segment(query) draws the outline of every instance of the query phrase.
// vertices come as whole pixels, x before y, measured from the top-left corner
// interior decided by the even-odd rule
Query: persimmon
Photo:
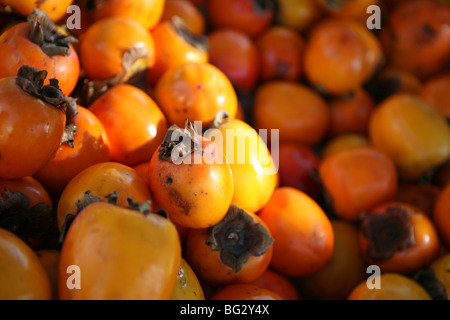
[[[347,221],[333,219],[331,222],[333,229],[335,241],[332,256],[328,263],[323,268],[308,276],[297,279],[298,285],[303,295],[310,299],[329,300],[345,300],[354,288],[367,277],[366,270],[366,263],[363,258],[359,245],[358,228],[355,224]]]
[[[89,110],[97,117],[104,127],[110,142],[111,148],[111,160],[130,166],[134,166],[143,162],[150,161],[150,159],[163,140],[168,127],[168,123],[166,118],[155,101],[148,96],[143,90],[129,84],[119,84],[109,89],[97,99],[89,106]]]
[[[331,121],[328,133],[331,136],[336,136],[343,133],[354,133],[367,134],[368,130],[368,124],[370,119],[371,113],[375,107],[375,102],[366,90],[359,88],[345,96],[333,97],[329,103],[331,114]]]
[[[159,22],[160,23],[164,21],[171,20],[175,15],[181,18],[190,32],[195,35],[204,35],[206,27],[205,18],[199,8],[192,2],[184,0],[166,0],[164,4],[164,8],[162,16]]]
[[[234,28],[244,32],[250,36],[255,36],[271,25],[274,19],[275,13],[274,5],[272,1],[262,0],[211,0],[207,2],[206,9],[206,15],[207,21],[211,26],[214,29],[226,27],[230,28]]]
[[[289,278],[271,269],[267,269],[264,273],[251,283],[261,288],[267,289],[281,296],[285,300],[301,300],[300,295],[296,286],[293,281]]]
[[[165,0],[104,0],[100,1],[82,0],[79,2],[83,11],[88,11],[94,22],[102,19],[119,16],[132,20],[138,23],[147,30],[151,30],[160,20],[162,16],[164,8]]]
[[[48,74],[46,70],[39,70],[28,66],[24,66],[19,69],[17,76],[0,79],[0,112],[1,116],[0,121],[0,178],[9,179],[19,178],[32,175],[42,168],[53,158],[61,143],[70,141],[73,137],[72,118],[77,114],[76,102],[71,98],[63,94],[59,88],[57,80],[52,80],[49,85],[42,86]]]
[[[450,8],[433,0],[416,0],[403,2],[389,11],[385,25],[380,31],[380,40],[386,53],[387,63],[390,66],[408,71],[414,74],[421,79],[425,79],[439,72],[447,63],[450,50],[450,34],[448,30],[450,23]]]
[[[48,0],[44,1],[26,0],[0,0],[0,4],[7,6],[11,6],[15,12],[23,16],[27,16],[32,13],[34,9],[38,9],[44,11],[49,17],[52,21],[57,22],[65,16],[68,7],[72,4],[74,0]]]
[[[224,154],[211,140],[197,133],[192,123],[187,120],[183,129],[175,125],[171,126],[167,132],[164,140],[152,156],[148,169],[150,186],[154,199],[162,209],[166,210],[171,220],[185,227],[192,228],[206,228],[214,225],[224,218],[231,203],[234,191],[232,172]]]
[[[425,101],[416,95],[400,93],[391,96],[379,105],[373,112],[369,124],[369,135],[373,145],[383,151],[393,159],[398,169],[399,176],[404,179],[416,179],[432,168],[436,167],[446,161],[450,154],[450,129],[444,117],[434,109]]]
[[[436,76],[427,80],[420,89],[419,93],[422,99],[426,101],[441,114],[449,120],[450,118],[450,94],[448,90],[450,83],[450,73]]]
[[[177,281],[171,296],[170,300],[205,300],[203,289],[201,283],[192,269],[183,257],[182,257],[177,277]]]
[[[423,212],[419,209],[411,205],[405,203],[394,201],[390,201],[375,207],[368,211],[362,218],[359,233],[359,241],[362,253],[365,260],[368,264],[377,264],[380,268],[382,272],[393,272],[407,275],[411,275],[420,270],[428,266],[437,258],[440,248],[440,241],[435,227],[431,219]]]
[[[76,38],[62,34],[44,12],[40,10],[36,10],[28,15],[27,22],[21,22],[7,29],[0,37],[0,78],[16,76],[20,68],[25,65],[41,70],[47,70],[48,76],[44,82],[45,85],[49,84],[51,79],[55,78],[58,79],[58,84],[64,94],[69,95],[72,93],[77,83],[80,72],[80,64],[78,54],[72,44],[78,40]]]
[[[276,152],[272,155],[266,143],[268,133],[264,139],[253,127],[241,120],[229,118],[226,114],[219,112],[216,116],[215,120],[212,125],[208,127],[204,134],[208,138],[215,142],[225,155],[230,167],[232,175],[234,188],[232,203],[241,208],[253,212],[257,212],[268,202],[279,182]]]
[[[272,259],[270,263],[270,267],[284,275],[295,277],[301,277],[309,275],[323,268],[330,259],[332,255],[334,244],[334,233],[329,219],[317,202],[303,192],[294,188],[288,187],[279,187],[274,192],[269,202],[259,211],[258,215],[265,223],[274,239]]]
[[[319,166],[318,172],[326,193],[325,196],[329,204],[336,216],[349,221],[356,221],[360,218],[360,214],[388,200],[393,200],[397,192],[398,186],[398,174],[394,163],[390,157],[383,152],[371,146],[365,146],[347,149],[330,155],[323,159]]]
[[[254,40],[244,32],[231,28],[222,27],[214,30],[209,33],[207,39],[208,43],[209,63],[215,66],[225,74],[238,91],[252,90],[256,85],[259,77],[260,69],[260,56]]]
[[[177,280],[177,275],[181,261],[181,247],[177,232],[173,224],[165,218],[151,211],[149,201],[138,203],[130,199],[129,206],[121,206],[111,202],[100,201],[89,204],[76,216],[65,236],[61,250],[58,277],[58,296],[60,300],[169,300]],[[79,288],[75,290],[68,287],[68,267],[76,265],[81,272]]]
[[[184,126],[186,118],[192,122],[201,121],[205,124],[211,123],[218,111],[223,110],[232,118],[236,116],[238,102],[237,95],[233,86],[228,78],[221,70],[209,63],[195,62],[189,62],[177,67],[172,68],[162,75],[159,79],[155,87],[155,97],[158,105],[166,116],[170,125],[174,124],[180,127]]]
[[[60,250],[50,249],[42,249],[35,252],[39,259],[47,274],[50,281],[51,290],[52,294],[52,300],[58,300],[58,271],[60,254]]]
[[[268,267],[272,257],[272,247],[273,239],[267,226],[258,216],[253,213],[231,205],[224,218],[214,226],[206,229],[191,229],[188,234],[185,243],[184,257],[201,281],[214,286],[219,286],[234,283],[249,283],[261,276]]]
[[[307,32],[312,25],[322,18],[323,14],[323,10],[316,2],[316,0],[305,0],[301,1],[295,0],[277,0],[277,9],[275,18],[275,22],[279,25],[292,28],[300,32]]]
[[[51,290],[51,285],[48,276],[37,255],[26,243],[13,233],[0,227],[0,255],[3,259],[0,259],[0,298],[3,300],[50,300],[52,295]]]
[[[260,66],[260,74],[259,78],[261,81],[276,80],[288,80],[295,81],[300,80],[303,73],[303,56],[305,44],[305,39],[294,29],[283,26],[272,26],[256,38],[255,41],[261,59]]]
[[[324,99],[320,95],[310,88],[297,82],[284,80],[272,80],[257,87],[255,91],[252,119],[256,129],[279,130],[279,141],[290,141],[302,143],[312,146],[318,144],[326,135],[330,122],[331,117],[330,110]]]
[[[155,62],[155,44],[152,36],[150,32],[137,22],[130,18],[119,16],[113,16],[96,21],[85,30],[79,37],[79,47],[80,63],[85,75],[89,80],[98,81],[111,81],[115,83],[125,82],[148,68],[153,66]]]
[[[354,0],[350,1],[344,0],[337,0],[333,1],[323,0],[315,0],[318,5],[328,14],[337,17],[354,19],[361,22],[365,23],[369,16],[367,12],[368,6],[375,5],[379,6],[380,2],[379,0]]]
[[[369,289],[365,280],[363,281],[353,289],[347,299],[350,300],[420,300],[431,300],[430,296],[424,288],[418,283],[409,277],[396,273],[382,273],[378,281],[381,283],[381,288],[377,289]]]
[[[321,161],[319,157],[310,146],[300,143],[282,142],[279,146],[279,186],[286,186],[293,187],[302,191],[314,199],[319,199],[321,192],[321,188],[320,183],[316,176],[317,170]]]
[[[323,159],[332,154],[338,152],[356,147],[365,147],[371,146],[371,142],[369,137],[367,135],[358,133],[352,133],[342,133],[328,139],[324,144],[320,151],[320,155],[322,159]]]
[[[107,133],[103,125],[90,109],[78,105],[77,108],[79,112],[73,119],[76,129],[72,144],[61,144],[54,157],[41,169],[34,173],[33,177],[39,181],[52,196],[57,197],[59,196],[69,181],[77,174],[93,164],[110,161],[111,157],[111,144]]]
[[[219,289],[209,300],[284,300],[280,295],[272,291],[258,286],[253,284],[230,284]],[[260,313],[263,309],[261,308]],[[259,306],[255,307],[258,308]]]
[[[447,184],[441,191],[438,196],[435,203],[432,216],[433,221],[442,242],[446,248],[450,248],[450,228],[449,230],[450,222],[449,214],[450,208],[450,184]]]
[[[60,196],[57,208],[57,219],[58,229],[62,231],[66,220],[70,221],[84,208],[83,200],[86,194],[93,198],[100,199],[105,202],[108,200],[105,197],[112,193],[117,192],[119,195],[117,202],[118,206],[128,206],[128,197],[132,197],[134,201],[139,202],[153,200],[150,191],[146,183],[133,168],[116,162],[103,162],[90,166],[79,173],[69,181]],[[71,225],[67,223],[66,227]]]
[[[306,43],[304,57],[304,70],[306,78],[314,87],[323,92],[329,94],[341,94],[350,92],[365,84],[376,71],[382,60],[383,55],[381,46],[377,37],[373,34],[364,26],[355,21],[329,18],[323,20],[313,28],[309,34],[309,39]]]
[[[197,62],[206,63],[209,59],[209,53],[206,36],[200,35],[197,36],[191,33],[186,23],[177,16],[168,20],[164,20],[157,24],[151,32],[155,45],[155,60],[154,65],[149,68],[147,72],[147,80],[150,85],[155,86],[160,77],[168,70],[188,62]],[[186,1],[180,1],[184,3]]]

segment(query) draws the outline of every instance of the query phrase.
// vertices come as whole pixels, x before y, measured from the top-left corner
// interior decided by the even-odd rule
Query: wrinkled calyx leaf
[[[76,131],[76,125],[71,121],[78,113],[77,104],[75,98],[64,95],[59,86],[59,81],[56,79],[49,79],[49,84],[44,86],[44,82],[48,74],[46,70],[41,70],[25,65],[19,69],[16,79],[16,84],[27,93],[46,102],[51,105],[62,109],[66,116],[66,127],[61,142],[70,144],[73,148],[73,142]]]
[[[0,196],[0,227],[10,231],[18,236],[23,240],[28,243],[30,239],[34,239],[39,240],[46,236],[50,229],[54,221],[53,213],[51,207],[44,203],[39,203],[29,208],[29,199],[23,192],[11,192],[6,189]]]
[[[209,50],[208,42],[206,36],[202,35],[196,35],[191,32],[188,28],[185,22],[178,16],[172,16],[171,23],[176,33],[185,41],[190,45],[200,51],[205,52]]]
[[[105,80],[92,80],[87,78],[83,79],[82,87],[81,89],[80,98],[84,105],[90,105],[109,89],[117,85],[125,83],[133,83],[143,77],[148,67],[148,57],[149,53],[147,48],[138,46],[134,46],[124,52],[121,61],[123,70],[117,74],[115,76]]]
[[[409,213],[405,209],[395,206],[391,207],[388,207],[384,213],[367,213],[363,219],[361,227],[364,235],[369,241],[366,254],[372,260],[376,263],[385,261],[391,258],[397,251],[401,251],[413,246],[415,246],[415,242],[413,226],[411,222]]]
[[[202,146],[202,139],[200,134],[196,130],[193,124],[187,119],[186,120],[184,129],[180,128],[176,125],[172,125],[168,130],[159,151],[159,159],[163,161],[167,161],[173,157],[181,159],[190,154],[197,151],[201,150]]]
[[[246,212],[242,209],[234,205],[231,205],[225,217],[217,224],[209,229],[209,236],[205,243],[211,246],[212,251],[220,251],[220,257],[222,262],[226,265],[232,268],[234,272],[238,273],[242,268],[244,263],[252,256],[261,256],[270,248],[274,241],[267,229]]]
[[[48,56],[63,55],[70,55],[70,44],[79,41],[74,37],[65,35],[59,32],[55,24],[48,16],[46,12],[35,8],[34,11],[26,18],[30,27],[30,40],[34,43],[41,47],[42,51]]]

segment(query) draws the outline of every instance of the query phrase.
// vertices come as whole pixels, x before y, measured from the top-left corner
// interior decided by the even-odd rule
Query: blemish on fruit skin
[[[173,181],[172,177],[168,176],[166,178],[166,182],[169,186],[170,185],[174,182]]]

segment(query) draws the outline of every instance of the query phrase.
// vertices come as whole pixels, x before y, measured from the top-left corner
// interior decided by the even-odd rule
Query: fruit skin
[[[381,289],[369,289],[365,280],[358,285],[355,287],[346,300],[431,300],[431,298],[422,286],[410,278],[396,273],[385,273],[380,276]]]
[[[330,110],[324,99],[316,92],[307,86],[294,81],[280,80],[271,80],[260,85],[255,89],[254,104],[252,114],[253,125],[257,130],[261,129],[272,130],[279,129],[279,142],[287,141],[303,143],[312,146],[320,143],[325,136],[327,132],[331,117]]]
[[[16,83],[16,77],[7,77],[0,80],[0,95],[1,99],[0,104],[0,126],[1,130],[0,139],[0,178],[11,179],[24,177],[32,175],[47,164],[54,156],[60,145],[66,123],[66,117],[64,112],[60,109],[24,92]]]
[[[346,299],[355,286],[367,278],[366,269],[366,264],[361,254],[359,245],[358,230],[357,226],[350,222],[342,220],[334,219],[330,221],[333,227],[335,242],[333,250],[333,254],[326,266],[311,275],[295,280],[304,296],[310,299],[321,300],[342,300]]]
[[[399,178],[407,180],[413,180],[418,178],[427,171],[445,162],[450,157],[450,129],[444,117],[438,113],[426,102],[416,95],[400,93],[392,95],[374,110],[369,123],[369,135],[373,145],[387,154],[395,163],[398,169]]]
[[[450,247],[450,184],[447,184],[440,192],[436,200],[433,211],[432,216],[433,221],[442,242],[448,250]]]
[[[329,219],[325,214],[321,207],[311,198],[304,193],[296,189],[289,187],[279,187],[275,191],[270,200],[261,210],[258,215],[265,223],[270,231],[272,236],[275,240],[273,246],[273,254],[270,267],[286,276],[301,277],[309,275],[323,268],[332,256],[334,244],[334,233]]]
[[[72,4],[74,0],[48,0],[44,1],[24,0],[1,0],[0,4],[5,5],[9,5],[13,7],[21,16],[26,16],[32,13],[35,8],[45,11],[50,18],[55,22],[59,21],[59,20],[65,16],[68,7]]]
[[[259,77],[260,65],[260,56],[254,40],[245,33],[231,28],[219,28],[209,33],[207,38],[208,44],[209,62],[219,68],[228,78],[236,89],[243,92],[252,90],[256,85]]]
[[[111,79],[126,74],[125,79],[127,81],[133,72],[125,69],[123,63],[124,54],[128,51],[135,49],[145,51],[145,55],[139,61],[139,67],[145,68],[153,66],[155,61],[155,47],[154,40],[149,31],[136,22],[129,18],[117,16],[107,18],[98,20],[87,28],[79,37],[79,53],[81,66],[89,80],[97,80],[102,81]]]
[[[144,214],[137,211],[104,202],[98,202],[90,205],[80,212],[70,227],[62,245],[59,268],[58,289],[59,300],[165,300],[169,299],[175,286],[177,274],[181,260],[181,246],[175,226],[168,220],[153,213]],[[66,269],[72,265],[77,265],[80,269],[80,289],[69,290],[66,284],[70,275]]]
[[[223,151],[230,166],[233,178],[234,192],[232,203],[241,208],[253,212],[258,212],[269,200],[278,184],[278,171],[274,160],[265,142],[256,130],[242,120],[228,118],[216,127],[206,131],[204,135],[212,140],[216,135],[222,137],[222,141],[218,138],[214,141]],[[248,144],[247,141],[243,139],[248,139]]]
[[[155,102],[145,92],[140,89],[128,84],[120,84],[111,88],[89,106],[89,110],[97,117],[104,127],[110,141],[111,147],[111,160],[130,166],[134,166],[149,160],[162,141],[168,128],[168,124],[164,115]]]
[[[155,99],[158,105],[166,116],[169,124],[175,124],[180,127],[183,127],[186,119],[194,123],[196,121],[203,121],[203,126],[212,122],[217,112],[222,110],[227,112],[230,118],[236,117],[238,102],[237,95],[230,81],[223,72],[216,67],[208,63],[189,62],[169,70],[160,77],[155,87]]]
[[[96,21],[106,18],[119,16],[120,17],[125,17],[138,23],[147,30],[151,30],[160,20],[162,16],[164,8],[165,0],[107,0],[102,2],[93,10],[93,19]]]
[[[280,295],[268,289],[263,288],[253,284],[231,284],[226,286],[219,289],[214,295],[210,297],[210,300],[284,300]]]
[[[23,241],[12,233],[0,227],[0,300],[51,300],[51,290],[50,281],[45,270],[35,252]]]
[[[171,296],[170,300],[205,300],[203,289],[199,280],[194,272],[184,258],[181,258],[181,264],[178,272],[176,284]]]
[[[270,26],[273,21],[275,14],[273,4],[269,1],[239,0],[208,0],[206,7],[206,17],[212,28],[216,29],[226,27],[237,29],[253,37],[258,35],[261,32]]]
[[[319,176],[325,189],[325,195],[330,206],[338,217],[350,221],[356,221],[360,218],[360,214],[371,209],[375,206],[389,200],[393,200],[397,192],[398,186],[398,176],[396,168],[391,158],[379,150],[370,146],[363,146],[348,149],[328,155],[319,165]]]
[[[335,95],[347,93],[357,89],[367,82],[374,72],[380,61],[382,55],[381,46],[377,38],[366,29],[365,26],[351,20],[333,19],[324,19],[311,30],[307,44],[306,42],[304,64],[306,77],[311,84],[322,92]]]
[[[72,93],[77,83],[80,72],[80,63],[78,54],[72,44],[69,44],[69,55],[62,55],[48,56],[39,46],[31,41],[29,37],[30,29],[28,22],[24,22],[11,27],[0,36],[0,78],[8,77],[17,75],[18,69],[24,65],[28,65],[40,70],[47,70],[48,76],[43,85],[48,85],[50,79],[54,78],[58,79],[61,90],[64,94],[69,95]]]
[[[199,41],[191,41],[190,36],[185,34],[186,25],[177,18],[173,18],[172,20],[162,21],[152,29],[151,34],[154,40],[155,46],[155,61],[153,66],[149,68],[146,75],[147,81],[151,86],[155,86],[158,81],[167,70],[177,67],[188,62],[194,62],[207,63],[209,60],[209,50],[207,50],[204,42],[205,38],[200,37]]]

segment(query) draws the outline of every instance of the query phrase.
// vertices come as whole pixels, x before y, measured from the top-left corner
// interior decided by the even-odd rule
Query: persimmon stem
[[[259,256],[264,254],[270,247],[273,244],[274,240],[269,234],[267,230],[261,224],[256,222],[246,211],[234,205],[231,205],[225,217],[216,225],[208,229],[209,235],[206,243],[211,246],[212,251],[220,251],[220,257],[222,262],[232,268],[235,273],[239,272],[242,268],[244,263],[252,256]]]

